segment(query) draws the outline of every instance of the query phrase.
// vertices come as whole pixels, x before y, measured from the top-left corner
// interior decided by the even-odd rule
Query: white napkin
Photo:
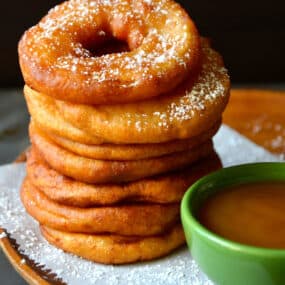
[[[6,229],[17,242],[20,246],[20,250],[32,260],[55,273],[65,282],[72,285],[111,284],[113,285],[118,284],[156,284],[160,285],[181,284],[204,284],[212,284],[202,272],[193,260],[189,252],[185,247],[169,256],[155,261],[121,266],[102,265],[90,262],[66,253],[50,245],[44,240],[40,234],[37,223],[26,213],[20,201],[19,194],[19,188],[25,175],[25,164],[12,164],[0,167],[0,226]],[[224,166],[253,162],[270,161],[281,161],[282,158],[274,155],[253,143],[235,131],[226,126],[222,126],[214,140],[215,149],[222,160]]]

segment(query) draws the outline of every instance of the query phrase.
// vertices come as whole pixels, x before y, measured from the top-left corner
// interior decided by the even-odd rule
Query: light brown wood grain
[[[276,154],[285,154],[285,92],[267,90],[245,89],[235,89],[231,91],[231,95],[229,103],[223,116],[223,122],[236,130],[257,144]]]

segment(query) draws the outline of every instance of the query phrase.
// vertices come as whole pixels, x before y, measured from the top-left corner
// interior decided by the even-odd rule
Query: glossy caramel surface
[[[207,228],[213,232],[227,239],[244,244],[261,247],[272,248],[280,248],[285,249],[285,182],[267,182],[265,183],[254,183],[236,186],[226,190],[215,194],[204,202],[198,213],[198,220]]]

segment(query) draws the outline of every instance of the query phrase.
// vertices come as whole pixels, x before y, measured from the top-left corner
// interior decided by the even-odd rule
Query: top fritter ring
[[[200,47],[199,36],[194,24],[184,10],[176,3],[171,0],[70,0],[54,8],[40,22],[25,33],[19,44],[19,52],[21,69],[26,83],[35,90],[58,99],[76,103],[91,104],[106,104],[132,102],[156,96],[171,90],[180,84],[191,72],[195,73],[199,65],[200,55]],[[90,50],[105,43],[111,37],[127,43],[129,51],[94,56]]]

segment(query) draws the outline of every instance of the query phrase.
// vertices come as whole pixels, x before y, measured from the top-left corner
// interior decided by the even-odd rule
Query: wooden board
[[[268,90],[242,89],[232,89],[230,100],[223,117],[223,122],[259,145],[276,154],[285,154],[285,92],[272,91]]]
[[[230,101],[223,118],[224,123],[235,129],[242,134],[268,150],[277,154],[285,154],[285,92],[281,92],[266,90],[242,89],[234,89],[232,92]],[[30,284],[36,285],[57,284],[63,284],[60,280],[56,280],[54,275],[39,268],[31,261],[29,261],[27,257],[20,255],[14,241],[8,238],[1,238],[0,245],[13,266],[26,281]],[[17,162],[25,161],[25,156],[23,153],[17,160]],[[27,263],[22,263],[23,257]],[[0,233],[3,231],[0,228]]]

